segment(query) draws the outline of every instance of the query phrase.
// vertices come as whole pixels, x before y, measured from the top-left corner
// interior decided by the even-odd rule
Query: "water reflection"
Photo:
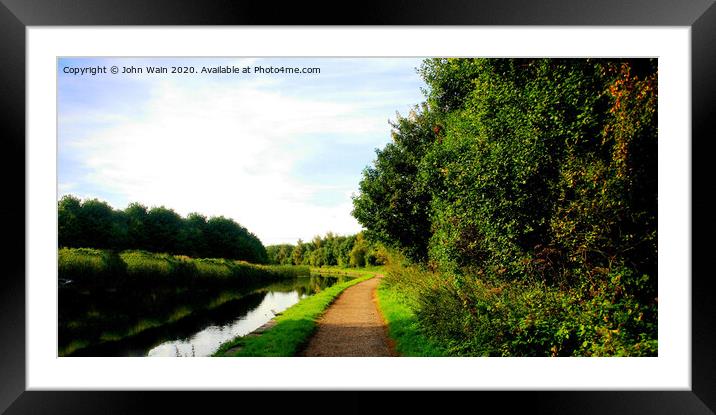
[[[254,309],[230,323],[223,325],[211,325],[187,339],[166,341],[148,352],[148,356],[169,356],[180,357],[209,356],[215,352],[221,344],[235,337],[245,335],[255,330],[276,316],[276,313],[280,313],[307,296],[307,294],[300,295],[296,290],[291,292],[270,292],[266,293],[261,303]]]
[[[248,334],[300,300],[348,278],[313,276],[289,278],[268,282],[262,286],[252,286],[251,289],[202,291],[201,298],[197,298],[197,290],[183,302],[164,309],[164,319],[148,314],[151,309],[139,308],[125,299],[122,303],[111,303],[116,307],[105,306],[96,318],[107,323],[117,320],[116,315],[127,315],[131,309],[136,316],[134,322],[120,327],[102,323],[101,329],[74,331],[67,325],[60,324],[61,340],[70,345],[80,345],[71,349],[67,346],[63,355],[80,356],[208,356],[214,353],[221,344],[237,336]],[[144,292],[144,296],[156,297],[156,293]],[[103,303],[97,297],[93,296],[95,303]],[[80,310],[74,310],[78,315]]]

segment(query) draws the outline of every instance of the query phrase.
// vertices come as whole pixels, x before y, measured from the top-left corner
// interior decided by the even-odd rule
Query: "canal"
[[[211,356],[221,344],[235,337],[250,333],[301,300],[337,283],[350,279],[350,277],[306,276],[287,278],[242,290],[231,289],[200,293],[203,301],[186,301],[185,305],[172,307],[172,312],[160,319],[156,318],[139,319],[119,334],[106,327],[82,338],[68,339],[67,329],[64,334],[65,352],[59,354],[69,356],[133,356],[188,357]],[[106,309],[101,312],[103,316],[112,313]]]

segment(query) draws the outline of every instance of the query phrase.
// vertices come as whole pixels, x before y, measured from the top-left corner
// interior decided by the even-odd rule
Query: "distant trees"
[[[362,234],[358,234],[351,250],[349,260],[349,264],[354,267],[363,267],[366,265],[366,261],[367,247],[364,239]]]
[[[60,202],[58,208],[58,214],[60,237],[60,243],[65,246],[74,241],[85,246],[90,246],[100,248],[110,248],[115,242],[114,237],[117,230],[117,222],[122,220],[106,203],[95,200],[89,200],[83,203],[74,198],[64,198]]]
[[[266,249],[258,238],[233,220],[222,216],[209,218],[198,213],[191,213],[184,219],[173,210],[162,206],[149,209],[138,203],[133,203],[123,210],[115,210],[105,202],[95,199],[83,200],[71,195],[66,195],[58,203],[58,227],[60,247],[82,247],[120,250],[133,249],[187,255],[192,257],[237,259],[257,263],[267,263]]]
[[[289,244],[283,244],[279,245],[266,246],[267,254],[270,263],[275,264],[285,265],[289,265],[293,264],[293,246]]]
[[[368,265],[380,265],[386,263],[387,257],[384,247],[380,244],[367,241],[362,232],[355,235],[341,236],[329,232],[324,237],[316,236],[309,242],[303,242],[300,238],[296,245],[286,244],[268,246],[266,249],[269,263],[274,264],[322,266],[364,267]]]
[[[82,221],[81,217],[81,203],[78,198],[70,196],[65,196],[58,202],[58,222],[59,246],[70,246],[76,244],[84,244],[84,236],[80,225]]]

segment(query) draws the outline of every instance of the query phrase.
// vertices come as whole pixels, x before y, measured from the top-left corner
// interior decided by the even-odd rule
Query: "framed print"
[[[703,269],[708,226],[692,227],[695,207],[707,206],[695,189],[709,184],[703,162],[714,101],[716,9],[712,2],[519,2],[365,3],[348,13],[294,3],[282,8],[252,1],[235,4],[180,2],[132,3],[19,1],[2,0],[2,113],[6,145],[8,263],[12,264],[2,291],[0,409],[9,413],[140,413],[150,400],[183,412],[202,410],[202,402],[256,397],[288,411],[304,395],[273,397],[287,391],[333,390],[328,396],[357,410],[370,410],[378,391],[462,390],[468,400],[490,401],[506,409],[558,413],[713,413],[716,409],[714,307],[708,297],[712,283]],[[393,288],[410,274],[410,291],[378,291],[384,273]],[[438,404],[428,393],[404,398],[424,407]],[[356,302],[376,312],[353,313]]]

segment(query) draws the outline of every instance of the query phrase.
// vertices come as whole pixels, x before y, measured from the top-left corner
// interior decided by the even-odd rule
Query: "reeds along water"
[[[222,259],[194,259],[187,257],[136,251],[115,252],[93,249],[72,249],[64,248],[59,250],[59,345],[59,355],[66,355],[89,345],[121,339],[166,324],[178,321],[199,310],[210,309],[239,298],[273,283],[279,283],[293,277],[310,275],[309,267],[266,266]]]

